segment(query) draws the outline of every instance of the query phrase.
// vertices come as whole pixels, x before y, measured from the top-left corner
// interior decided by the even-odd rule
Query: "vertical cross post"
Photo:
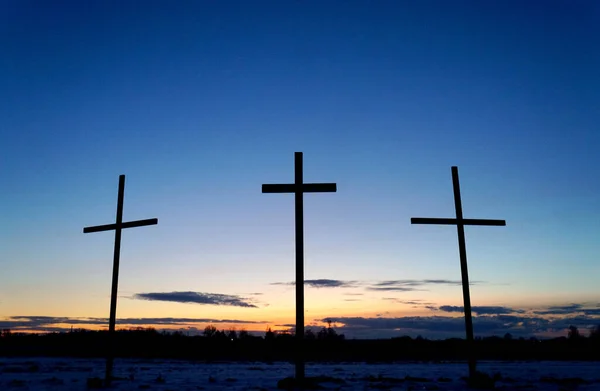
[[[114,347],[117,301],[121,238],[122,229],[158,224],[157,218],[127,222],[123,223],[122,219],[123,217],[124,192],[125,182],[125,175],[119,175],[119,181],[116,221],[115,224],[110,224],[98,226],[85,227],[82,232],[86,233],[99,232],[111,230],[115,230],[115,238],[113,260],[111,295],[109,324],[108,341],[107,347],[108,349],[105,376],[105,384],[109,387],[112,377],[112,372],[114,360]]]
[[[303,382],[305,375],[305,370],[303,346],[304,330],[304,249],[303,198],[302,186],[303,182],[303,157],[302,153],[295,153],[295,220],[296,252],[295,257],[296,273],[295,278],[296,282],[295,286],[296,304],[296,330],[297,352],[297,357],[295,365],[296,378]]]
[[[473,381],[476,371],[476,361],[472,315],[466,249],[466,243],[464,229],[464,225],[491,226],[506,226],[505,220],[471,219],[464,219],[462,208],[458,170],[456,166],[451,167],[456,218],[411,218],[411,224],[429,224],[456,225],[457,229],[460,263],[465,319],[466,335],[469,372],[469,378]]]
[[[303,385],[305,378],[305,364],[303,347],[304,331],[304,247],[303,222],[303,194],[306,192],[337,192],[337,187],[336,183],[303,183],[303,156],[302,152],[295,152],[295,180],[293,184],[262,184],[262,193],[295,193],[295,226],[296,248],[296,279],[295,284],[296,292],[296,333],[295,378],[298,385]]]

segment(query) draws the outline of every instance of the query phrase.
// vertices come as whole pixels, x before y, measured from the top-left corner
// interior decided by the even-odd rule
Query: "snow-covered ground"
[[[162,360],[116,359],[114,375],[123,379],[113,382],[114,390],[186,391],[211,390],[276,390],[278,381],[293,374],[293,365],[287,362],[269,363],[216,363],[210,364],[188,361]],[[325,389],[340,390],[394,389],[403,390],[463,390],[467,388],[462,378],[467,372],[466,363],[449,362],[438,364],[406,363],[386,364],[341,363],[319,364],[307,364],[307,376],[328,376],[333,381],[320,383]],[[10,359],[0,357],[0,390],[63,391],[86,390],[88,378],[103,377],[105,361],[101,359],[29,358]],[[499,373],[502,377],[496,384],[496,389],[511,390],[600,390],[600,362],[479,362],[478,369],[491,375]]]

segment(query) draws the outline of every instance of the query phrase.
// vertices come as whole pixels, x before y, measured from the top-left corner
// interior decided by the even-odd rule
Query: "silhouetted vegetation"
[[[219,330],[213,326],[207,326],[202,335],[188,336],[181,332],[161,332],[151,328],[138,328],[116,332],[116,357],[165,358],[175,358],[214,361],[293,361],[295,339],[292,333],[272,331],[269,327],[263,336],[254,336],[244,330]],[[406,336],[382,340],[359,340],[347,339],[330,325],[316,332],[310,329],[306,329],[305,349],[307,361],[352,361],[379,362],[409,360],[426,361],[466,360],[465,340],[461,339],[431,340],[420,337],[414,339]],[[585,336],[574,327],[570,327],[566,336],[552,339],[516,338],[508,334],[501,337],[475,338],[475,346],[478,359],[514,360],[600,360],[600,326],[596,326]],[[5,329],[0,335],[0,356],[56,356],[79,357],[104,357],[107,337],[107,331],[74,330],[70,332],[41,334],[15,333]]]

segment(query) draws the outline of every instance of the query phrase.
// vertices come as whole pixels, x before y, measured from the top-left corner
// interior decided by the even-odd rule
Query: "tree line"
[[[138,328],[119,330],[116,334],[116,357],[186,359],[208,361],[293,361],[296,339],[291,332],[275,331],[269,328],[262,336],[253,335],[245,330],[218,330],[214,325],[206,326],[202,335],[191,336],[179,331],[171,332],[161,331],[151,328]],[[387,339],[347,339],[330,325],[317,331],[307,329],[303,347],[307,361],[339,361],[384,362],[409,360],[424,361],[466,360],[465,339],[456,338],[433,340],[421,337],[413,338],[406,336]],[[501,337],[475,338],[475,349],[478,359],[501,360],[600,360],[600,326],[596,327],[585,337],[576,327],[570,326],[566,336],[551,339],[515,338],[508,334]],[[0,334],[0,356],[54,356],[77,357],[102,357],[106,355],[108,332],[78,329],[67,332],[39,334],[18,333],[5,330]]]

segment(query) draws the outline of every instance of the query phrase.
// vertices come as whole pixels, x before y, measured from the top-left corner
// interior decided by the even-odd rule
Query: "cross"
[[[155,225],[159,222],[157,218],[125,222],[122,221],[123,213],[124,189],[125,183],[125,175],[119,175],[119,182],[116,222],[111,224],[87,227],[83,228],[83,233],[89,233],[115,230],[115,237],[111,295],[109,329],[109,334],[108,351],[105,376],[106,387],[110,384],[114,359],[113,352],[113,348],[115,333],[116,313],[117,299],[121,236],[121,231],[125,228],[131,228],[151,225]]]
[[[303,183],[303,156],[302,152],[295,152],[295,182],[291,184],[262,184],[262,193],[295,193],[295,226],[296,248],[296,340],[295,380],[300,384],[304,384],[305,376],[305,367],[303,349],[304,327],[304,269],[303,271],[304,253],[303,216],[303,194],[306,192],[336,192],[337,188],[335,183]]]
[[[458,172],[458,168],[454,165],[451,169],[453,184],[456,218],[411,218],[411,224],[426,224],[449,225],[456,225],[457,227],[462,284],[464,307],[469,366],[469,378],[473,381],[476,371],[476,362],[474,350],[474,342],[470,295],[468,274],[466,249],[464,229],[464,225],[487,226],[506,226],[505,220],[471,219],[464,219],[463,216]]]

